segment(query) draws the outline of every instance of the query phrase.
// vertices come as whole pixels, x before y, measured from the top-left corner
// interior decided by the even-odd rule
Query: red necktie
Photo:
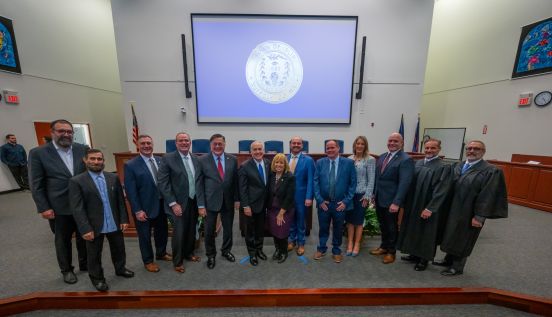
[[[382,172],[382,174],[385,169],[392,156],[391,152],[390,154],[389,152],[385,159],[382,165],[381,172]]]
[[[224,180],[224,170],[221,162],[221,158],[219,155],[217,159],[218,161],[217,166],[219,174],[221,178],[221,180]]]

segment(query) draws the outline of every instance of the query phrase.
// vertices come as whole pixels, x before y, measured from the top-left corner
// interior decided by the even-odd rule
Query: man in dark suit
[[[141,254],[144,265],[147,271],[152,272],[157,272],[161,269],[154,261],[153,249],[151,245],[151,231],[153,227],[156,252],[154,257],[158,260],[172,261],[172,256],[166,252],[166,247],[168,239],[168,230],[167,217],[165,213],[165,205],[157,186],[159,168],[161,163],[161,158],[153,155],[153,141],[151,137],[147,135],[140,135],[138,138],[138,146],[140,155],[126,162],[124,166],[124,173],[125,177],[124,181],[125,189],[135,220]]]
[[[200,172],[196,184],[199,216],[206,217],[205,228],[205,241],[206,255],[208,258],[207,267],[212,270],[215,266],[216,247],[215,244],[215,229],[217,217],[220,213],[223,230],[223,242],[221,250],[222,256],[231,262],[235,262],[235,256],[231,253],[232,243],[232,229],[235,210],[238,210],[240,205],[238,187],[238,170],[237,159],[235,156],[225,153],[225,137],[220,134],[213,134],[210,139],[210,145],[211,153],[203,156],[199,158]]]
[[[315,164],[312,158],[302,152],[303,148],[303,139],[297,136],[290,140],[290,153],[287,157],[290,167],[290,171],[294,174],[296,183],[295,190],[295,208],[294,219],[290,229],[288,247],[289,252],[297,245],[296,253],[300,256],[303,255],[305,251],[304,247],[306,231],[306,224],[305,220],[308,210],[312,207],[314,192],[314,182]]]
[[[327,248],[326,244],[329,237],[330,224],[332,224],[332,257],[335,263],[340,263],[343,259],[340,247],[342,243],[343,231],[345,216],[345,211],[353,209],[353,202],[352,200],[356,190],[356,170],[354,166],[354,162],[350,159],[339,156],[339,146],[336,140],[327,140],[325,147],[327,157],[320,159],[316,162],[316,170],[314,178],[314,193],[318,205],[319,233],[319,244],[313,259],[319,260],[326,254]]]
[[[383,261],[384,265],[395,262],[396,246],[398,235],[398,220],[399,210],[403,205],[405,201],[405,197],[408,192],[414,173],[414,162],[402,149],[404,144],[403,137],[398,133],[392,133],[388,139],[387,145],[389,152],[380,155],[376,164],[376,171],[375,196],[376,211],[381,232],[381,237],[382,241],[380,247],[369,251],[374,255],[384,255]]]
[[[239,183],[240,205],[242,206],[246,225],[245,240],[250,259],[251,266],[258,266],[258,258],[265,261],[267,258],[263,251],[263,246],[265,223],[268,194],[268,181],[270,178],[270,161],[264,158],[264,146],[262,142],[258,141],[253,141],[250,146],[251,158],[244,162],[240,167],[239,172]]]
[[[181,132],[177,134],[175,139],[177,150],[167,154],[163,157],[161,166],[159,170],[158,188],[171,209],[169,214],[173,220],[173,232],[172,241],[173,263],[175,271],[183,274],[185,270],[183,263],[184,259],[195,262],[199,262],[201,257],[194,255],[196,228],[198,216],[195,183],[198,175],[199,167],[198,157],[190,153],[191,139],[187,133]]]
[[[87,271],[85,243],[78,231],[69,202],[69,195],[68,186],[70,178],[85,171],[85,166],[83,160],[87,146],[73,142],[73,125],[67,120],[59,119],[51,123],[51,130],[52,142],[42,145],[31,150],[29,154],[29,177],[31,185],[32,196],[38,211],[42,217],[49,220],[51,227],[55,233],[55,244],[57,260],[65,283],[73,284],[77,282],[77,278],[73,271],[72,260],[72,236],[76,232],[76,243],[78,255],[79,267],[81,271]]]
[[[89,149],[83,159],[88,172],[82,173],[70,179],[69,186],[69,201],[77,225],[86,243],[89,276],[96,289],[103,292],[109,289],[104,276],[101,261],[104,238],[107,237],[109,244],[116,275],[128,278],[134,277],[134,273],[125,267],[126,259],[123,232],[129,225],[121,184],[116,174],[104,172],[104,160],[103,153],[96,149]]]

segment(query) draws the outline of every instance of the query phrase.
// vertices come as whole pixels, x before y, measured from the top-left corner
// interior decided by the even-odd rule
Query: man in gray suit
[[[186,272],[183,263],[184,259],[194,262],[199,262],[201,257],[194,255],[196,227],[198,217],[195,184],[199,169],[198,157],[190,153],[191,139],[187,133],[180,132],[175,137],[177,151],[169,153],[163,157],[158,176],[158,187],[165,201],[171,209],[169,214],[173,220],[173,232],[172,241],[173,263],[175,271],[181,273]]]
[[[88,172],[82,173],[70,179],[69,186],[70,205],[77,225],[86,243],[88,262],[89,276],[96,289],[103,292],[109,289],[104,276],[101,261],[104,238],[108,238],[112,261],[115,268],[115,275],[127,278],[133,277],[135,273],[125,268],[126,260],[123,232],[128,226],[129,222],[121,185],[117,175],[113,173],[103,172],[104,166],[104,160],[103,153],[97,149],[89,149],[86,154],[84,160]]]
[[[199,159],[200,170],[196,185],[199,216],[206,217],[205,228],[205,241],[206,255],[208,258],[207,267],[212,270],[215,266],[216,247],[215,244],[215,229],[217,217],[220,213],[223,230],[223,242],[221,250],[222,256],[231,262],[235,262],[235,256],[231,253],[232,243],[232,229],[235,210],[238,210],[240,205],[238,187],[238,170],[237,159],[235,156],[225,153],[225,137],[220,134],[213,134],[210,139],[210,145],[211,153],[203,156]]]
[[[73,271],[72,260],[72,237],[75,232],[80,271],[87,271],[86,248],[85,243],[77,229],[72,210],[69,205],[69,194],[68,187],[70,178],[85,171],[85,166],[83,160],[87,146],[73,142],[73,126],[69,121],[62,119],[51,122],[51,130],[52,142],[42,145],[31,150],[29,154],[29,176],[33,200],[37,206],[37,210],[43,218],[48,219],[55,230],[55,244],[57,259],[65,283],[73,284],[78,281]]]

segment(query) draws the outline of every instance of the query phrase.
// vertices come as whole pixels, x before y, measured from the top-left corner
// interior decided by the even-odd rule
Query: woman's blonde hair
[[[289,172],[290,168],[287,160],[285,155],[283,153],[279,153],[274,156],[274,157],[271,164],[271,171],[274,172],[275,172],[275,163],[278,162],[283,162],[284,164],[284,173],[285,173]]]

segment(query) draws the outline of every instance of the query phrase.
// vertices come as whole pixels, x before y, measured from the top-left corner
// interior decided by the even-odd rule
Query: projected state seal
[[[290,99],[299,91],[303,77],[303,69],[301,60],[297,52],[287,43],[280,41],[266,41],[257,45],[252,51],[247,61],[245,70],[247,83],[250,89],[254,95],[263,101],[273,104],[277,104],[282,103]]]

